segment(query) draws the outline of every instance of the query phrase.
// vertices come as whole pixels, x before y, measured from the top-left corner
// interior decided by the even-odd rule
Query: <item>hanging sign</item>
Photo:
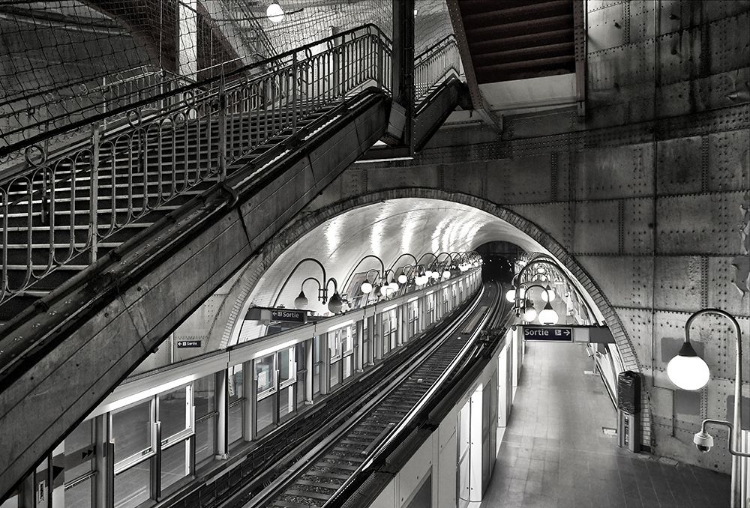
[[[564,341],[573,342],[573,332],[571,327],[554,327],[550,326],[540,327],[523,326],[523,331],[524,339],[528,340],[551,341]]]

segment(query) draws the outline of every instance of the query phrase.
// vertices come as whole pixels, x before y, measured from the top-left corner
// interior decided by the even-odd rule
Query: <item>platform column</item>
[[[305,381],[305,404],[313,404],[314,382],[314,350],[313,352],[314,342],[313,338],[306,340],[305,355],[305,359],[304,359],[306,368]]]
[[[364,327],[364,320],[360,320],[355,323],[356,337],[356,344],[355,367],[355,372],[362,372],[363,368],[363,349]]]
[[[217,426],[216,433],[217,451],[216,458],[220,460],[228,458],[227,453],[228,420],[227,416],[228,410],[227,385],[227,371],[226,369],[216,373],[216,399],[218,411]]]
[[[330,389],[330,373],[331,369],[330,363],[331,359],[329,343],[328,344],[329,337],[329,333],[319,334],[319,343],[322,348],[320,353],[322,360],[321,370],[320,389],[321,396],[329,393]]]

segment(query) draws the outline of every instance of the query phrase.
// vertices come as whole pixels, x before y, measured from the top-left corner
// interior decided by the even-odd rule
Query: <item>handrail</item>
[[[231,172],[253,163],[267,147],[269,140],[296,135],[303,120],[341,102],[345,97],[375,83],[382,89],[389,90],[391,51],[390,41],[376,25],[368,24],[200,82],[192,83],[49,132],[49,136],[85,125],[94,127],[90,137],[50,155],[31,138],[22,142],[28,168],[18,166],[0,178],[0,221],[4,226],[1,234],[0,303],[24,291],[56,269],[76,259],[76,265],[84,266],[96,261],[101,242],[142,219],[155,210],[169,211],[173,198],[201,193],[209,183],[224,181]],[[421,66],[420,87],[429,89],[454,63],[451,54],[432,54]],[[119,114],[122,119],[120,127],[103,132],[99,122]],[[273,60],[274,69],[248,77],[243,70],[263,68]],[[313,54],[312,48],[325,43],[328,48]]]
[[[266,66],[280,60],[291,57],[300,52],[309,53],[315,47],[325,43],[329,44],[338,39],[345,40],[347,36],[352,35],[359,31],[365,30],[370,34],[374,30],[379,37],[390,46],[391,41],[377,25],[369,23],[352,29],[333,35],[266,59],[240,67],[223,75],[217,76],[177,88],[173,91],[160,94],[148,99],[136,102],[131,105],[118,108],[110,112],[101,114],[73,123],[68,126],[54,129],[44,134],[33,137],[6,147],[0,147],[0,159],[14,151],[31,146],[45,140],[59,135],[69,130],[103,121],[112,116],[120,115],[158,101],[185,94],[212,84],[217,84],[221,81],[232,77],[239,76],[253,69]]]
[[[274,61],[283,63],[275,69],[249,78],[237,71],[179,88],[181,93],[162,94],[137,103],[142,108],[122,107],[109,114],[125,113],[128,125],[102,134],[95,120],[111,116],[101,115],[85,120],[95,126],[90,140],[57,153],[48,159],[45,150],[31,143],[24,154],[30,168],[0,179],[0,220],[3,224],[0,275],[0,303],[28,289],[37,281],[75,258],[78,266],[96,262],[101,242],[157,209],[169,210],[165,208],[174,197],[203,192],[209,182],[223,181],[233,170],[247,165],[261,154],[255,150],[272,138],[294,135],[305,118],[322,111],[374,82],[387,90],[390,49],[383,38],[372,36],[380,31],[373,24],[322,39],[329,48],[313,55],[311,44],[286,53]],[[173,96],[177,98],[171,106],[154,111],[143,107]],[[252,69],[262,66],[261,62],[245,67]],[[230,84],[226,76],[238,76]]]

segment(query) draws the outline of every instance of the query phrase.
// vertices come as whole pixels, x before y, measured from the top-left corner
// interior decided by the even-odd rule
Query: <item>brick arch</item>
[[[529,236],[543,247],[566,269],[588,294],[606,321],[614,338],[625,368],[642,374],[641,365],[632,342],[615,310],[598,286],[573,256],[555,239],[535,223],[519,214],[485,199],[464,193],[449,192],[437,189],[413,187],[375,191],[338,201],[299,217],[260,249],[259,254],[250,261],[241,275],[237,278],[223,305],[232,304],[231,313],[228,308],[223,316],[230,319],[217,319],[208,339],[213,347],[226,347],[238,336],[241,319],[250,303],[249,296],[263,274],[284,251],[293,246],[298,239],[330,219],[355,209],[388,200],[415,198],[438,200],[466,205],[483,211],[508,223]],[[649,447],[651,439],[649,393],[644,382],[642,386],[642,444]]]

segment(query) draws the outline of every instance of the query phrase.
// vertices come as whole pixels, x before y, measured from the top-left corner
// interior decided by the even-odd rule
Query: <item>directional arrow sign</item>
[[[536,327],[524,326],[523,331],[524,339],[528,340],[551,341],[563,341],[572,342],[573,338],[572,328],[568,327]]]

